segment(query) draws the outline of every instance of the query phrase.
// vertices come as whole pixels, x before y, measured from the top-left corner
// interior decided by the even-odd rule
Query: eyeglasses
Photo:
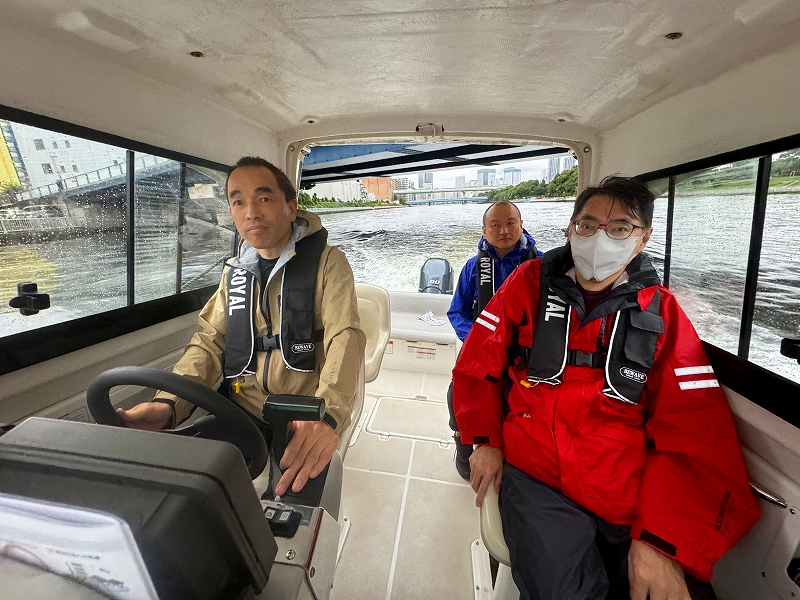
[[[635,225],[626,221],[615,221],[605,224],[601,224],[592,219],[581,218],[572,223],[576,234],[581,237],[592,237],[601,228],[605,228],[607,234],[611,239],[620,240],[628,239],[633,233],[635,229],[645,229],[644,227]]]

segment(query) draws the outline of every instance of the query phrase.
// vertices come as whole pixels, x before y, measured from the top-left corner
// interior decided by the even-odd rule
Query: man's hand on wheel
[[[472,489],[476,492],[476,506],[481,507],[485,496],[489,486],[493,484],[496,492],[499,494],[501,482],[503,466],[503,449],[489,446],[478,446],[469,458],[471,472],[470,481]]]
[[[151,431],[158,431],[168,424],[172,417],[172,409],[169,404],[161,402],[147,402],[136,405],[127,411],[119,408],[117,410],[118,415],[125,421],[126,427]]]
[[[309,479],[313,479],[321,473],[330,461],[339,444],[339,437],[327,423],[316,421],[292,421],[289,426],[293,433],[281,460],[280,466],[285,471],[275,487],[275,494],[279,496],[285,494],[291,484],[292,492],[297,493],[301,491]]]
[[[691,600],[685,581],[683,571],[679,563],[643,542],[633,539],[631,545],[628,556],[628,572],[631,600]]]

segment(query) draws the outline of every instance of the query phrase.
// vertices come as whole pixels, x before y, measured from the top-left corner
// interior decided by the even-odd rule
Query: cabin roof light
[[[669,40],[675,40],[679,39],[683,36],[683,32],[673,32],[666,34],[664,37]]]
[[[188,54],[193,57],[198,58],[204,57],[206,55],[201,51],[192,51],[188,53]]]

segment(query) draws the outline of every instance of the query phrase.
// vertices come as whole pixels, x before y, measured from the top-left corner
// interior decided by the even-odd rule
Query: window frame
[[[132,302],[133,257],[134,229],[131,225],[134,212],[133,196],[134,192],[134,156],[136,152],[158,156],[181,163],[208,168],[228,173],[231,166],[187,154],[159,147],[0,104],[0,118],[49,131],[110,145],[126,150],[128,173],[126,194],[128,198],[126,246],[128,250],[127,270],[128,286],[128,306],[73,319],[0,338],[0,376],[30,366],[199,310],[217,289],[217,284],[136,304]],[[238,240],[238,235],[234,235],[234,247]]]
[[[772,156],[781,152],[800,148],[800,133],[782,138],[723,153],[638,175],[636,179],[646,183],[664,179],[669,180],[667,226],[665,245],[664,285],[669,288],[669,273],[671,265],[672,223],[675,199],[676,178],[682,175],[744,160],[759,159],[753,203],[753,212],[748,258],[745,274],[745,286],[740,325],[738,352],[734,355],[707,342],[704,345],[720,382],[726,386],[796,427],[800,427],[800,416],[790,403],[789,398],[800,396],[800,385],[776,373],[749,361],[749,353],[757,292],[757,283],[759,271],[772,161]]]

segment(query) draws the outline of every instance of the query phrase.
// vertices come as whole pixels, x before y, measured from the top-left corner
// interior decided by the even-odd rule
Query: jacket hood
[[[523,228],[522,236],[515,246],[504,258],[504,259],[522,256],[527,253],[530,248],[535,245],[535,239]],[[496,260],[500,260],[497,255],[493,246],[486,240],[482,235],[478,243],[478,249],[487,252]]]
[[[313,213],[299,209],[295,220],[292,224],[292,233],[286,246],[280,256],[270,275],[270,279],[295,253],[295,245],[297,241],[321,230],[322,226],[320,217]],[[247,242],[243,240],[240,244],[238,255],[232,258],[228,263],[232,267],[245,269],[259,276],[260,275],[258,251]]]

